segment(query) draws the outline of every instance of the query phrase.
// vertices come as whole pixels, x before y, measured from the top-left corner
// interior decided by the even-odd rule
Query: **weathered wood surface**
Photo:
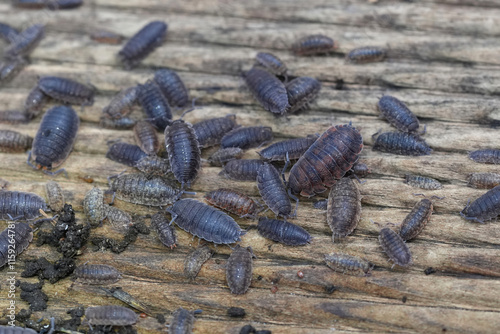
[[[98,124],[101,110],[118,90],[150,79],[155,67],[169,67],[177,70],[201,108],[185,116],[191,122],[234,113],[241,125],[271,125],[278,139],[321,132],[331,125],[351,122],[362,130],[365,146],[361,157],[374,171],[360,187],[364,197],[361,224],[347,240],[334,244],[323,212],[312,209],[312,200],[302,199],[295,221],[315,236],[311,245],[294,248],[276,244],[259,236],[254,228],[249,230],[241,245],[251,245],[257,257],[250,291],[242,296],[231,296],[225,282],[225,265],[230,249],[218,246],[215,256],[204,265],[198,278],[192,283],[181,275],[185,255],[199,243],[178,229],[179,245],[172,251],[163,247],[153,234],[141,237],[122,254],[86,251],[78,260],[112,264],[126,274],[118,284],[156,311],[166,314],[178,307],[203,310],[195,325],[195,333],[236,333],[246,323],[278,333],[325,333],[333,330],[355,332],[438,332],[495,333],[500,326],[500,230],[496,222],[478,224],[465,221],[458,215],[469,199],[475,199],[485,191],[465,187],[468,173],[498,171],[496,166],[475,164],[467,158],[467,150],[498,147],[500,76],[500,1],[380,1],[374,4],[367,1],[231,1],[95,0],[76,10],[60,12],[14,10],[8,2],[0,3],[0,21],[19,27],[38,21],[48,24],[48,34],[32,55],[30,64],[16,79],[0,88],[1,109],[19,109],[38,76],[59,75],[94,84],[99,92],[94,105],[77,111],[82,122],[74,150],[63,166],[70,176],[57,178],[79,219],[84,220],[81,203],[86,192],[94,185],[106,189],[107,177],[126,168],[105,158],[108,140],[119,139],[133,144],[133,132],[101,129]],[[288,65],[290,76],[305,75],[320,79],[324,87],[310,111],[277,119],[259,107],[243,84],[240,74],[251,66],[256,52],[268,50],[276,54]],[[426,140],[435,151],[428,157],[405,157],[373,152],[371,135],[380,129],[392,130],[389,124],[377,116],[376,101],[384,94],[391,94],[405,101],[427,127]],[[377,241],[379,227],[369,221],[400,223],[419,198],[412,194],[421,193],[446,197],[435,202],[435,213],[421,235],[409,244],[415,263],[408,269],[392,268]],[[88,38],[91,29],[104,28],[129,36],[152,19],[167,20],[169,27],[167,42],[147,58],[138,69],[126,73],[114,58],[121,46],[99,45]],[[54,285],[46,283],[43,289],[49,296],[49,309],[36,315],[66,318],[65,310],[78,306],[120,304],[96,290],[73,286],[68,278]],[[26,154],[0,154],[0,176],[10,182],[9,189],[44,193],[44,183],[51,178],[26,166]],[[328,57],[296,58],[286,49],[296,38],[313,33],[324,33],[339,41],[340,48]],[[371,277],[353,277],[331,271],[323,262],[324,253],[343,251],[366,258],[377,265]],[[219,168],[204,166],[193,188],[197,198],[222,186],[235,187],[257,198],[258,192],[255,183],[229,181],[218,176]],[[346,65],[342,56],[352,48],[367,45],[389,46],[391,55],[385,63],[366,65]],[[431,192],[412,188],[402,183],[406,172],[438,178],[445,188]],[[60,256],[52,248],[31,246],[19,259],[21,268],[24,260],[43,255],[53,261]],[[140,332],[159,332],[165,330],[151,317],[136,324]],[[117,201],[116,206],[138,214],[155,213],[154,209]],[[226,309],[232,305],[246,308],[247,316],[242,321],[227,317]],[[17,131],[34,136],[40,119],[29,124],[14,126]],[[114,235],[112,227],[105,225],[91,232],[96,235]],[[236,219],[244,229],[256,225],[254,220]],[[2,283],[1,312],[5,312],[6,292]],[[92,186],[79,179],[88,175],[96,180]],[[425,268],[436,267],[437,273],[425,276]],[[255,149],[246,153],[244,158],[256,158]],[[343,90],[337,90],[339,79],[344,81]],[[298,270],[304,271],[304,279],[297,278]],[[18,310],[27,305],[18,299]],[[10,125],[0,124],[0,129],[12,129]],[[279,292],[270,293],[274,284]],[[332,285],[338,290],[329,294]]]

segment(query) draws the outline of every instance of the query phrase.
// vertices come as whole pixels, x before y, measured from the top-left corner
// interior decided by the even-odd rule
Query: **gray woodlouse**
[[[132,119],[128,117],[118,118],[120,119],[111,119],[107,117],[103,116],[100,119],[100,126],[104,128],[111,129],[123,130],[130,129],[136,124],[136,120]]]
[[[201,269],[202,265],[211,258],[212,252],[207,245],[202,245],[190,253],[186,258],[184,265],[184,275],[191,279],[195,279]]]
[[[38,217],[41,215],[40,210],[47,211],[47,206],[45,200],[41,197],[33,193],[13,191],[0,191],[0,219],[10,219],[10,217],[19,219],[21,218],[30,220]]]
[[[83,206],[84,212],[87,218],[92,226],[96,226],[100,224],[104,219],[106,214],[104,204],[104,194],[102,190],[96,187],[87,192],[84,198],[83,202]]]
[[[162,21],[152,21],[146,25],[129,40],[118,53],[118,57],[124,65],[125,69],[129,70],[135,67],[146,57],[162,44],[162,43],[165,38],[167,30],[167,24]]]
[[[239,159],[243,156],[244,152],[241,148],[233,147],[229,147],[231,148],[222,148],[213,153],[208,159],[208,162],[213,166],[221,167],[227,162],[235,159]]]
[[[260,211],[260,207],[253,199],[242,193],[235,190],[225,188],[221,188],[216,190],[206,193],[204,197],[206,201],[215,206],[223,209],[238,216],[243,217],[248,217],[246,216],[254,217]]]
[[[348,124],[333,126],[326,130],[309,148],[292,168],[289,177],[289,186],[293,193],[300,193],[301,196],[310,197],[317,193],[325,191],[326,187],[330,187],[348,171],[358,159],[358,157],[363,147],[362,137],[357,129]]]
[[[327,210],[328,203],[328,199],[322,199],[324,200],[319,200],[313,203],[313,207],[316,209],[323,210]]]
[[[29,328],[25,328],[16,326],[12,326],[8,325],[9,326],[0,326],[0,334],[38,334],[38,332],[34,330]]]
[[[168,159],[160,158],[156,156],[146,156],[140,160],[133,166],[135,167],[144,173],[149,175],[153,175],[164,176],[171,172],[170,163]]]
[[[89,325],[98,325],[121,326],[125,326],[135,324],[137,320],[137,316],[135,312],[127,308],[113,305],[108,306],[88,307],[85,312],[85,316],[88,321]]]
[[[319,34],[312,35],[306,36],[293,43],[291,48],[293,53],[298,56],[306,56],[322,54],[328,53],[337,47],[336,43],[330,38],[326,36]]]
[[[158,235],[160,242],[167,247],[173,249],[176,245],[176,236],[175,231],[171,225],[170,226],[168,221],[163,213],[160,212],[155,214],[151,218],[151,225],[156,231]]]
[[[488,191],[477,199],[471,203],[467,203],[466,207],[459,214],[464,218],[468,220],[472,220],[481,223],[496,218],[500,213],[500,186],[496,186]]]
[[[435,190],[443,188],[442,184],[438,181],[432,178],[422,176],[407,174],[405,174],[405,183],[413,187],[430,190]]]
[[[194,314],[196,312],[186,310],[181,307],[172,313],[172,318],[169,325],[168,332],[170,334],[191,334],[192,332],[195,319]]]
[[[62,210],[64,206],[65,202],[64,196],[62,192],[62,190],[58,183],[54,181],[48,181],[45,186],[46,193],[48,201],[49,206],[53,211],[58,212]]]
[[[373,146],[373,150],[401,155],[414,156],[418,156],[427,155],[431,154],[432,150],[424,140],[411,134],[398,132],[387,132],[381,134],[377,137]]]
[[[233,218],[223,212],[203,203],[193,199],[183,199],[176,202],[170,207],[166,209],[172,216],[172,220],[182,229],[200,238],[216,244],[229,244],[241,241],[240,236],[245,233],[239,226]]]
[[[16,29],[6,24],[2,23],[0,23],[0,38],[3,38],[6,42],[11,43],[15,41],[19,33]]]
[[[256,63],[264,68],[268,71],[277,76],[285,76],[287,71],[287,67],[278,57],[270,53],[260,52],[256,54]]]
[[[30,118],[34,118],[43,112],[43,108],[48,103],[49,97],[36,85],[30,92],[27,97],[25,101],[24,107],[24,111],[28,114]]]
[[[378,62],[384,60],[387,55],[387,51],[384,48],[368,46],[366,47],[362,47],[351,50],[346,56],[346,62],[350,63],[361,64],[367,63]]]
[[[106,154],[107,158],[120,163],[124,164],[128,166],[133,167],[138,163],[138,161],[147,156],[147,155],[139,146],[121,142],[118,142],[111,145]]]
[[[283,115],[290,107],[288,100],[287,91],[284,84],[272,74],[266,70],[254,67],[245,74],[245,81],[253,95],[258,101],[264,109],[269,111],[274,114]]]
[[[149,80],[144,85],[138,85],[138,100],[147,116],[147,120],[160,130],[162,131],[171,123],[172,115],[171,109],[166,98],[165,97],[158,86],[153,81]]]
[[[399,234],[401,238],[405,241],[410,240],[414,238],[420,234],[423,229],[430,220],[432,214],[433,208],[432,202],[428,199],[423,199],[415,205],[410,213],[406,216],[401,225],[399,230]]]
[[[292,206],[285,186],[282,181],[280,174],[274,166],[269,163],[265,163],[258,169],[257,182],[257,187],[262,198],[268,206],[277,216],[281,216],[286,219],[292,215]]]
[[[47,2],[47,8],[51,10],[56,10],[73,9],[79,7],[83,4],[83,0],[50,0],[48,1]]]
[[[6,110],[4,111],[0,111],[0,123],[14,124],[27,123],[31,120],[27,113],[19,111],[20,110]]]
[[[104,207],[104,213],[105,217],[110,223],[113,227],[119,231],[126,231],[133,222],[131,215],[124,211],[115,207],[106,205]]]
[[[154,155],[160,150],[160,145],[156,130],[149,122],[145,121],[138,121],[134,127],[134,132],[135,138],[137,143],[144,153],[150,155]]]
[[[377,105],[378,109],[382,115],[384,117],[395,127],[401,132],[414,133],[418,131],[419,126],[419,122],[417,118],[410,110],[405,104],[396,98],[388,95],[384,95],[384,96],[380,98]]]
[[[473,151],[469,153],[469,159],[479,163],[492,164],[500,164],[500,150],[498,149],[482,149],[484,150],[479,150]]]
[[[258,169],[264,164],[264,161],[257,159],[238,159],[229,161],[225,164],[223,169],[219,174],[231,179],[242,181],[256,181],[258,173]]]
[[[224,135],[221,140],[221,148],[238,147],[242,149],[247,149],[259,146],[260,145],[273,139],[273,133],[271,127],[256,126],[254,127],[239,127],[232,130]]]
[[[318,95],[321,88],[321,83],[317,80],[313,78],[309,77],[299,77],[290,81],[286,86],[288,98],[289,103],[291,107],[287,112],[289,113],[293,113],[298,111],[307,109],[310,103],[314,101]]]
[[[252,258],[254,255],[251,247],[244,248],[239,245],[237,245],[232,252],[227,262],[226,269],[226,279],[231,292],[234,294],[245,294],[250,286],[252,278],[253,267]]]
[[[113,97],[108,106],[105,107],[102,112],[108,117],[115,119],[119,119],[126,116],[132,112],[134,104],[137,102],[138,94],[138,86],[134,86],[121,90],[119,93]]]
[[[101,30],[97,30],[90,33],[90,39],[91,39],[99,43],[109,44],[112,45],[116,45],[121,44],[124,38],[122,35],[115,33],[111,31],[105,30],[99,29]]]
[[[402,238],[395,232],[389,228],[384,228],[380,230],[379,236],[379,240],[380,244],[384,251],[393,262],[398,265],[404,267],[409,266],[412,262],[412,256],[410,251],[408,247]]]
[[[22,58],[20,57],[9,60],[6,60],[0,64],[0,83],[5,82],[7,82],[13,79],[27,64],[27,62]]]
[[[183,82],[175,71],[167,69],[160,69],[155,72],[154,76],[154,80],[157,84],[171,106],[181,108],[186,106],[188,102],[188,93],[186,88]]]
[[[332,241],[334,241],[335,237],[343,238],[351,234],[356,228],[359,222],[361,215],[361,195],[359,190],[353,180],[347,177],[343,177],[334,185],[332,187],[329,194],[327,210],[327,222],[333,233],[332,236]]]
[[[318,135],[310,135],[304,138],[297,138],[281,141],[273,144],[264,149],[259,152],[257,152],[261,158],[270,161],[285,161],[287,156],[291,160],[295,160],[300,158],[318,138]]]
[[[93,105],[95,90],[73,80],[65,78],[52,76],[47,76],[39,79],[38,86],[45,94],[55,99],[65,103],[86,106]]]
[[[32,146],[33,138],[27,135],[24,135],[18,132],[9,130],[0,130],[0,152],[6,152],[10,153],[19,152],[24,152]]]
[[[113,266],[101,264],[84,264],[76,268],[74,272],[74,278],[77,282],[82,284],[99,285],[111,284],[116,282],[120,280],[122,276],[120,272],[115,268]]]
[[[199,122],[193,125],[193,128],[197,137],[200,147],[204,148],[212,146],[219,145],[224,135],[233,129],[237,126],[236,117],[233,113],[224,117],[214,118]]]
[[[18,34],[12,42],[5,52],[5,58],[15,58],[19,56],[26,56],[30,54],[38,45],[43,38],[45,32],[44,25],[40,24],[34,24]]]
[[[306,230],[299,226],[285,221],[275,219],[271,219],[264,217],[260,217],[258,224],[258,232],[264,237],[283,244],[291,246],[298,246],[305,245],[311,242],[312,238],[310,234]]]
[[[335,271],[357,276],[358,275],[369,276],[370,272],[373,267],[371,263],[363,259],[358,257],[340,253],[333,253],[326,255],[326,253],[324,258],[327,266]]]
[[[468,186],[479,189],[491,189],[499,185],[500,185],[500,174],[492,173],[473,173],[469,175],[469,181]]]
[[[16,261],[17,256],[23,252],[29,245],[33,238],[33,231],[31,227],[26,223],[22,222],[11,222],[9,226],[0,233],[0,268],[2,267],[10,260]],[[15,242],[13,245],[10,240],[14,240]],[[12,255],[12,249],[14,252]]]

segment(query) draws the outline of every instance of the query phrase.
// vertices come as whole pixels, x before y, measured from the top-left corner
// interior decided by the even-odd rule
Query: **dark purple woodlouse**
[[[85,316],[89,324],[94,325],[125,326],[135,324],[137,320],[137,316],[135,312],[127,308],[113,305],[108,306],[88,307],[85,312]]]
[[[80,7],[83,3],[83,0],[48,0],[47,3],[47,8],[51,10],[57,10],[72,9]]]
[[[103,114],[110,118],[115,119],[119,119],[128,115],[133,111],[133,107],[137,100],[138,96],[138,86],[134,86],[122,90],[116,95],[113,97],[108,106],[103,109]]]
[[[155,175],[164,176],[171,172],[170,163],[168,159],[164,159],[156,156],[146,156],[138,161],[134,166],[135,167],[144,173],[150,175]]]
[[[271,219],[264,217],[260,217],[258,224],[258,232],[264,237],[283,244],[291,246],[296,246],[305,245],[311,242],[312,238],[310,234],[306,230],[299,226],[285,221],[275,219]]]
[[[46,184],[45,188],[47,197],[47,200],[48,204],[52,211],[58,212],[62,210],[64,206],[65,202],[64,196],[61,188],[57,182],[53,181],[48,181]]]
[[[313,78],[309,77],[299,77],[290,81],[286,86],[290,107],[287,112],[291,113],[307,109],[310,103],[314,101],[318,95],[321,88],[321,83],[317,80]]]
[[[297,138],[281,141],[273,144],[264,149],[257,153],[262,157],[260,158],[270,161],[285,161],[287,158],[291,160],[295,160],[300,158],[318,138],[318,135],[310,135],[304,138]]]
[[[421,176],[408,174],[405,174],[405,183],[413,187],[430,190],[435,190],[443,188],[442,184],[438,181],[432,178],[428,177]]]
[[[19,219],[21,218],[30,220],[38,217],[41,215],[40,210],[47,211],[47,205],[44,199],[33,193],[13,191],[0,191],[0,219],[10,219],[10,217]]]
[[[289,179],[289,186],[293,193],[300,193],[301,196],[310,197],[317,193],[325,191],[326,187],[330,187],[348,171],[358,159],[358,157],[363,147],[362,137],[358,130],[350,125],[333,126],[326,130],[311,146],[291,169]]]
[[[264,109],[278,115],[284,115],[290,107],[288,100],[287,91],[283,83],[271,73],[263,69],[256,67],[254,67],[245,74],[245,81],[253,95],[259,102]]]
[[[406,216],[401,225],[399,230],[399,234],[401,238],[405,241],[410,240],[418,236],[423,229],[430,220],[432,214],[433,208],[432,202],[428,199],[423,199],[415,205],[410,213]]]
[[[306,36],[293,43],[291,48],[293,53],[298,56],[306,56],[322,54],[328,53],[337,48],[337,44],[330,38],[324,35],[318,34]]]
[[[19,152],[24,152],[32,146],[33,138],[27,135],[22,134],[18,132],[9,130],[0,130],[0,152],[6,152],[10,153]]]
[[[169,222],[163,213],[160,212],[155,214],[151,218],[151,225],[156,231],[158,235],[160,242],[167,247],[173,249],[176,245],[176,236],[175,231],[171,225],[169,225]]]
[[[19,31],[12,27],[6,24],[2,23],[0,23],[0,38],[4,39],[6,42],[10,43],[15,42],[17,37],[19,33]]]
[[[281,216],[286,219],[292,215],[292,206],[287,192],[286,187],[283,183],[281,176],[277,169],[271,163],[265,163],[258,169],[257,182],[257,186],[262,197],[262,198],[267,205],[277,216]]]
[[[0,123],[14,124],[27,123],[29,122],[31,118],[29,117],[27,113],[19,111],[20,110],[3,110],[5,111],[0,111]]]
[[[181,307],[172,313],[172,318],[170,321],[168,333],[171,334],[188,334],[192,333],[194,323],[195,319],[194,315],[197,311],[191,311],[184,309]]]
[[[313,207],[316,209],[323,210],[327,210],[328,204],[328,199],[322,199],[324,200],[319,200],[313,203]]]
[[[240,236],[245,233],[231,217],[223,212],[203,203],[193,199],[183,199],[176,202],[166,210],[172,215],[172,220],[182,229],[200,238],[216,244],[229,244],[241,241]]]
[[[120,272],[115,268],[113,266],[101,264],[86,264],[77,267],[74,271],[74,278],[78,283],[96,285],[112,284],[120,280],[122,276]]]
[[[0,83],[5,82],[7,82],[13,79],[27,64],[27,62],[22,58],[20,57],[9,60],[6,60],[0,64]]]
[[[84,198],[83,202],[83,206],[84,212],[88,220],[92,226],[98,226],[104,220],[106,213],[104,203],[104,194],[102,190],[96,187],[87,192]]]
[[[333,270],[339,272],[346,273],[350,275],[358,275],[369,276],[373,266],[370,262],[358,257],[340,253],[332,253],[324,256],[325,261],[327,266]]]
[[[238,216],[243,217],[254,217],[261,209],[259,205],[252,199],[246,195],[238,191],[231,189],[221,188],[216,190],[206,193],[204,197],[206,201],[215,206],[223,209]]]
[[[117,142],[110,146],[106,155],[107,158],[112,160],[126,165],[132,167],[136,165],[138,161],[147,156],[147,155],[139,146],[131,144],[121,142]]]
[[[237,126],[236,117],[233,113],[224,117],[214,118],[199,122],[193,125],[193,128],[197,137],[200,147],[208,147],[212,146],[219,145],[224,135],[233,129]]]
[[[44,36],[45,30],[44,25],[40,24],[34,24],[18,34],[5,51],[5,58],[15,58],[21,56],[26,56],[30,54],[38,45]]]
[[[335,237],[342,238],[351,234],[356,228],[359,222],[361,215],[361,195],[359,189],[351,178],[343,177],[335,184],[332,187],[329,194],[327,210],[327,222],[333,233],[332,236],[332,241],[334,241]]]
[[[388,95],[383,95],[385,96],[381,97],[377,105],[378,109],[383,117],[387,119],[392,125],[402,132],[413,133],[417,132],[419,128],[419,122],[417,118],[410,110],[405,104],[396,98]]]
[[[469,159],[479,163],[492,164],[500,164],[500,149],[482,149],[484,150],[479,150],[473,151],[469,153]]]
[[[418,156],[427,155],[431,154],[432,150],[424,140],[419,137],[413,135],[408,133],[394,132],[387,132],[381,134],[377,137],[373,146],[373,150],[401,155],[414,156]]]
[[[228,178],[240,181],[256,181],[258,173],[258,169],[264,164],[264,161],[257,159],[238,159],[229,161],[225,164],[223,169],[219,175],[222,175]]]
[[[202,245],[190,253],[187,257],[184,264],[184,275],[191,279],[195,279],[201,269],[202,265],[211,258],[212,252],[207,245]]]
[[[208,162],[213,166],[221,167],[222,166],[229,161],[236,159],[240,159],[243,156],[244,152],[241,148],[233,147],[229,147],[231,148],[222,148],[213,153],[208,159]]]
[[[360,64],[376,62],[379,62],[385,59],[387,55],[387,51],[384,48],[368,46],[366,47],[362,47],[351,50],[346,56],[346,62],[351,63]]]
[[[109,129],[124,130],[133,128],[137,122],[137,121],[128,117],[125,117],[117,119],[111,119],[105,116],[100,117],[100,126],[104,128]]]
[[[43,109],[48,102],[50,98],[36,85],[30,92],[27,97],[25,101],[24,108],[24,112],[28,114],[30,118],[34,118],[43,112]]]
[[[473,173],[469,175],[469,181],[468,186],[479,189],[491,189],[499,185],[500,185],[500,174],[492,173]]]
[[[167,32],[167,24],[162,21],[152,21],[145,26],[130,39],[118,53],[118,57],[124,65],[125,69],[129,70],[135,67],[146,57],[162,44]]]
[[[144,121],[138,121],[134,127],[134,132],[135,138],[137,143],[144,153],[151,155],[155,155],[160,150],[160,145],[156,130],[150,122]]]
[[[44,93],[52,98],[69,104],[82,105],[86,106],[89,105],[93,105],[95,92],[94,89],[88,87],[80,83],[70,79],[59,77],[47,76],[39,79],[38,86]]]
[[[408,247],[402,238],[395,232],[389,228],[384,228],[380,230],[379,237],[379,241],[381,246],[390,259],[396,264],[403,267],[408,266],[412,263],[412,256],[410,251]]]
[[[346,174],[348,176],[355,176],[360,177],[362,178],[367,176],[371,173],[371,169],[365,164],[358,161],[353,166]]]
[[[7,228],[0,233],[0,268],[4,266],[9,260],[15,262],[18,255],[22,253],[29,245],[33,238],[33,231],[31,227],[26,223],[22,222],[11,222]],[[11,241],[14,240],[14,243]]]
[[[259,52],[256,56],[256,64],[262,66],[268,71],[277,76],[285,76],[287,71],[286,65],[276,56],[270,53],[263,52]]]
[[[0,326],[0,334],[38,334],[38,332],[30,328],[19,327],[17,326],[13,326],[7,325],[9,326]]]
[[[162,93],[159,87],[152,81],[148,80],[144,85],[138,85],[138,100],[142,107],[147,117],[147,120],[153,124],[157,128],[162,131],[171,123],[172,115],[171,109],[166,98]]]
[[[221,144],[222,148],[234,147],[238,147],[242,149],[247,149],[259,146],[260,145],[273,139],[272,127],[256,126],[254,127],[239,127],[234,129],[227,133],[222,137]]]
[[[124,211],[113,206],[104,205],[104,211],[105,217],[116,230],[123,232],[127,230],[129,226],[133,223],[133,219],[131,215]]]
[[[477,199],[471,203],[468,203],[464,209],[459,213],[462,217],[468,220],[472,220],[481,223],[496,218],[500,213],[500,186],[496,186],[488,191]]]
[[[154,80],[159,87],[163,94],[167,98],[169,105],[175,107],[182,108],[186,106],[188,102],[188,92],[183,82],[175,71],[167,69],[160,69],[155,72],[154,76]]]
[[[124,38],[123,36],[114,32],[100,29],[101,30],[96,30],[90,33],[90,39],[91,39],[99,43],[114,45],[116,45],[121,44]]]
[[[244,248],[239,245],[237,245],[234,249],[229,257],[226,267],[226,279],[231,292],[234,294],[245,294],[250,286],[252,277],[253,267],[252,258],[254,255],[251,247]]]

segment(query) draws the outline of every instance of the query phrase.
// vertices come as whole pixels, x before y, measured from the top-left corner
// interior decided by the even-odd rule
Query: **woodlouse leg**
[[[423,128],[422,132],[421,132],[417,135],[424,135],[426,133],[426,129],[427,125],[424,125],[424,130]]]
[[[445,196],[441,197],[434,195],[429,198],[433,199],[437,199],[440,200],[447,198]]]
[[[379,129],[376,133],[372,135],[372,139],[376,139],[375,138],[379,133],[381,133],[382,129]]]
[[[415,196],[419,196],[426,197],[425,194],[419,193],[414,193],[411,195]]]
[[[67,171],[63,168],[60,169],[54,172],[43,169],[43,172],[48,175],[55,176],[60,175],[58,174],[64,173],[65,177],[67,178],[69,177]]]
[[[291,189],[289,187],[288,192],[289,197],[296,201],[296,204],[294,212],[293,217],[296,217],[297,216],[297,212],[299,201],[299,200],[296,196],[291,193]]]
[[[283,181],[285,185],[286,187],[287,185],[287,183],[285,177],[285,173],[287,169],[289,164],[290,164],[290,161],[288,152],[286,152],[286,160],[284,168],[282,170],[281,174]]]
[[[32,154],[31,149],[28,153],[27,164],[33,168],[34,169],[38,169],[37,167],[30,162]]]
[[[367,181],[362,181],[357,175],[353,174],[352,176],[361,184],[367,183],[365,182]]]

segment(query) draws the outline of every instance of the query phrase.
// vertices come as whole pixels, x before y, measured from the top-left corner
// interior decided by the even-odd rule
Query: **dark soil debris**
[[[427,268],[426,268],[424,272],[426,274],[424,275],[429,275],[435,273],[436,273],[436,269],[432,268],[434,267],[429,267]]]
[[[253,326],[249,325],[246,325],[241,328],[239,333],[242,334],[251,334],[256,332],[256,330]]]
[[[244,317],[246,314],[245,310],[243,308],[237,307],[230,307],[227,311],[228,316],[233,317]]]
[[[34,283],[20,282],[21,293],[20,295],[21,299],[27,302],[30,306],[30,311],[44,311],[47,307],[48,296],[41,290],[43,285],[43,281],[38,283]]]
[[[125,334],[136,334],[137,330],[135,329],[130,325],[126,326],[117,326],[113,327],[109,326],[93,326],[92,329],[87,332],[89,334],[104,334],[108,333]]]
[[[62,321],[56,327],[63,329],[76,331],[81,325],[82,323],[81,318],[84,314],[84,309],[83,307],[79,307],[77,308],[71,309],[65,312],[71,316],[71,319]]]
[[[46,258],[42,257],[31,261],[26,261],[25,266],[25,271],[21,272],[21,277],[32,277],[38,274],[40,279],[47,279],[50,283],[54,284],[61,279],[66,277],[70,275],[74,270],[76,266],[75,262],[72,258],[68,258],[64,257],[57,261],[53,264],[49,262]]]
[[[166,321],[166,319],[164,315],[162,314],[157,314],[156,317],[157,321],[161,324],[164,324]]]
[[[142,220],[138,222],[133,224],[128,228],[123,240],[119,241],[114,239],[108,238],[101,236],[91,238],[91,242],[94,246],[94,251],[109,249],[115,253],[120,253],[124,251],[131,243],[135,242],[139,234],[148,234],[151,232],[147,226]]]

